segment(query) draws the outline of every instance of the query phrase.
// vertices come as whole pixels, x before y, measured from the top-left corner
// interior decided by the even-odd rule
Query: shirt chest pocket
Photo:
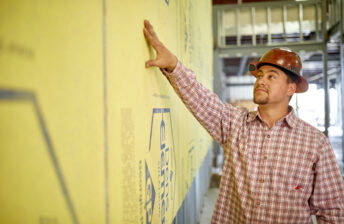
[[[305,202],[311,196],[314,174],[312,170],[312,164],[307,165],[302,163],[305,161],[300,161],[298,165],[297,164],[293,165],[290,164],[283,168],[278,169],[275,174],[273,179],[274,193],[289,200],[296,201],[300,201]]]

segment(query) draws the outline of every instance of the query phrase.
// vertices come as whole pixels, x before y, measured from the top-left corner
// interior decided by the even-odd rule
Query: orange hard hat
[[[259,61],[255,62],[249,64],[249,70],[253,76],[257,77],[258,70],[261,66],[266,65],[270,65],[279,68],[294,80],[296,79],[297,86],[296,93],[302,93],[308,91],[308,84],[306,80],[301,76],[302,63],[300,58],[295,52],[288,48],[284,48],[273,48],[268,51],[261,57]]]

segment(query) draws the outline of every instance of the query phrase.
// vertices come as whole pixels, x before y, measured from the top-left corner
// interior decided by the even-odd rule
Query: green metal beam
[[[323,48],[323,43],[321,42],[317,42],[305,43],[301,42],[301,43],[279,44],[278,43],[269,45],[268,46],[264,45],[258,45],[254,46],[248,45],[247,46],[243,45],[239,47],[237,46],[215,49],[218,53],[219,58],[237,58],[245,56],[254,57],[263,55],[265,52],[273,47],[287,47],[297,52],[322,52]]]
[[[271,7],[281,7],[282,5],[291,6],[297,6],[301,3],[304,5],[311,5],[322,2],[320,1],[322,0],[312,0],[298,1],[294,0],[296,1],[275,1],[259,2],[253,3],[233,4],[227,4],[213,5],[213,10],[226,10],[239,8],[243,8],[247,7],[248,8],[253,7],[260,8],[260,7],[264,8],[268,6]]]

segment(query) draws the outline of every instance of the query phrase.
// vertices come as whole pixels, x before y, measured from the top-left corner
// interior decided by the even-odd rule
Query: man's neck
[[[263,121],[267,124],[269,128],[272,128],[275,122],[286,116],[289,112],[288,109],[288,105],[283,106],[279,105],[259,105],[258,109],[259,111],[259,113]]]

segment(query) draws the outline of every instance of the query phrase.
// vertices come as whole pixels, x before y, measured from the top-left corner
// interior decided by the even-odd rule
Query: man
[[[197,82],[195,74],[190,70],[184,67],[178,60],[159,40],[150,23],[145,19],[144,24],[144,34],[147,40],[156,51],[156,59],[146,61],[146,67],[156,66],[160,68],[187,107],[210,134],[222,147],[224,151],[224,163],[220,191],[213,214],[212,223],[311,223],[311,213],[316,216],[318,223],[344,223],[344,194],[343,181],[332,149],[328,140],[320,131],[295,116],[294,109],[288,105],[290,99],[295,92],[305,92],[308,88],[308,83],[300,76],[301,66],[301,60],[295,52],[285,48],[274,48],[267,52],[260,60],[250,65],[250,71],[257,78],[254,87],[254,102],[258,104],[258,111],[252,112],[222,103],[217,96]]]

